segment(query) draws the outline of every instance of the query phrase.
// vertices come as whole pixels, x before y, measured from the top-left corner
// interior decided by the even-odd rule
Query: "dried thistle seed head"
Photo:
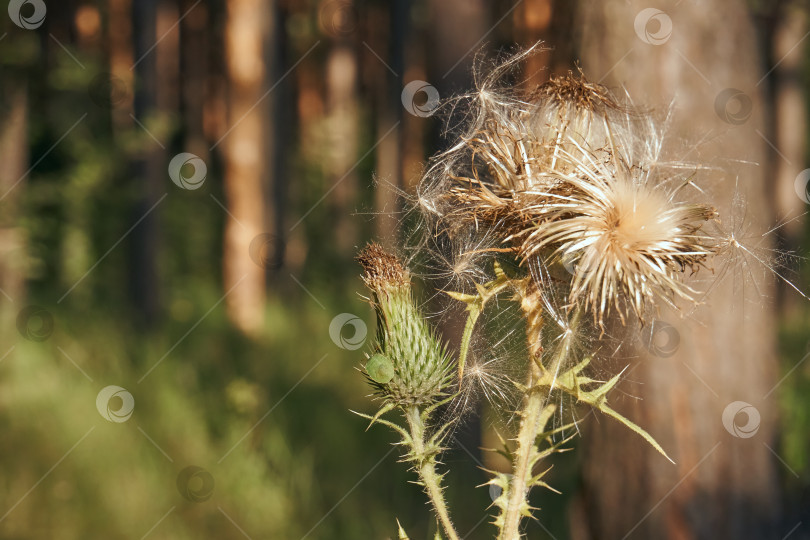
[[[568,176],[567,181],[573,188],[561,204],[548,204],[552,208],[557,207],[540,222],[526,229],[521,251],[522,258],[543,257],[547,252],[563,260],[577,260],[570,291],[570,303],[588,307],[601,325],[612,307],[616,307],[623,319],[622,302],[627,304],[641,317],[645,302],[660,298],[671,303],[675,297],[693,301],[693,292],[678,276],[688,270],[694,272],[715,252],[715,239],[700,230],[706,221],[716,218],[716,210],[703,204],[675,203],[666,190],[632,176],[632,172],[595,160],[587,165],[580,163],[580,176]]]
[[[409,286],[409,278],[408,274],[397,257],[385,251],[383,247],[373,241],[358,253],[357,259],[364,269],[363,279],[367,286],[374,291],[395,287]]]
[[[564,152],[574,155],[608,146],[609,141],[617,141],[616,149],[624,160],[633,163],[636,141],[628,131],[631,124],[639,124],[639,117],[628,107],[621,105],[606,88],[570,73],[553,79],[522,98],[512,93],[501,95],[491,88],[478,91],[488,97],[473,102],[475,112],[469,116],[474,119],[452,149],[436,157],[419,186],[420,208],[429,215],[437,231],[454,236],[469,227],[519,231],[538,217],[550,202],[559,202],[559,197],[567,195],[571,188],[559,175],[576,174],[576,163],[560,157]],[[509,235],[500,234],[502,240]],[[648,138],[646,133],[639,140]]]
[[[576,77],[570,70],[566,76],[552,76],[549,81],[537,87],[531,96],[531,100],[550,105],[555,104],[561,107],[569,108],[569,107],[596,112],[603,112],[606,108],[619,110],[621,107],[605,86],[587,81],[582,72]]]
[[[526,267],[534,261],[546,266],[560,261],[577,270],[568,275],[568,309],[576,306],[590,311],[600,326],[615,307],[623,319],[630,310],[642,317],[645,305],[657,298],[671,303],[677,298],[692,300],[695,292],[681,281],[685,272],[696,270],[717,252],[718,239],[702,225],[717,217],[712,206],[688,203],[687,192],[695,187],[691,177],[697,168],[685,162],[662,161],[663,129],[652,115],[614,97],[605,87],[587,81],[582,75],[570,74],[552,79],[526,96],[511,91],[501,92],[489,76],[471,105],[470,122],[453,148],[437,156],[423,178],[419,190],[423,208],[431,208],[434,228],[455,239],[469,230],[483,231],[494,239],[492,251],[513,247]],[[519,55],[494,71],[501,74],[526,55]]]
[[[358,259],[364,267],[363,279],[374,294],[374,302],[378,315],[378,341],[375,346],[375,353],[366,365],[366,373],[370,382],[384,399],[400,406],[421,405],[433,402],[444,396],[453,379],[452,360],[445,347],[415,305],[407,272],[397,257],[385,251],[380,245],[372,243],[360,252]]]

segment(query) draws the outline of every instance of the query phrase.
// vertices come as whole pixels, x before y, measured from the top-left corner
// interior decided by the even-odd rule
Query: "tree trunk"
[[[109,0],[108,7],[108,18],[106,42],[109,50],[109,65],[111,81],[120,81],[121,89],[120,96],[112,96],[113,87],[109,88],[111,93],[103,97],[102,103],[109,99],[113,126],[113,137],[123,137],[124,132],[130,130],[133,124],[131,116],[133,109],[132,89],[134,88],[134,71],[132,67],[135,61],[133,47],[132,24],[132,9],[131,0]]]
[[[135,311],[136,319],[141,325],[155,325],[160,304],[159,299],[157,269],[157,258],[159,231],[158,213],[151,211],[165,191],[165,174],[163,168],[165,161],[165,153],[162,147],[150,140],[133,162],[135,191],[139,196],[134,205],[131,217],[131,223],[143,219],[132,231],[129,241],[130,251],[129,277],[130,295]],[[132,4],[134,29],[134,50],[137,63],[134,68],[137,81],[133,104],[133,115],[143,124],[150,125],[149,117],[158,113],[161,89],[165,90],[171,69],[165,69],[158,76],[158,62],[172,56],[168,51],[176,51],[176,37],[163,40],[152,50],[158,38],[158,0],[141,0]]]
[[[525,85],[529,90],[535,86],[543,83],[548,80],[552,66],[552,61],[557,44],[549,40],[554,29],[550,28],[554,12],[561,8],[560,3],[552,0],[525,0],[513,13],[515,39],[522,48],[527,48],[542,40],[544,44],[544,49],[527,59],[524,72]]]
[[[291,164],[291,156],[294,152],[294,140],[288,135],[296,131],[298,118],[295,113],[294,86],[293,77],[288,77],[279,83],[271,96],[273,120],[267,145],[268,154],[272,156],[270,183],[265,192],[266,204],[265,224],[270,243],[267,247],[267,261],[268,277],[277,278],[279,271],[286,263],[286,254],[289,206],[290,202],[288,177]],[[282,3],[275,3],[272,35],[273,43],[270,59],[273,81],[279,81],[292,66],[288,59],[289,45],[289,37],[286,25],[289,15],[289,6]],[[277,283],[277,279],[272,282]]]
[[[24,184],[17,184],[25,175],[29,165],[28,140],[28,111],[27,86],[24,76],[18,73],[9,73],[10,70],[0,70],[0,101],[3,105],[0,111],[0,197],[3,197],[0,207],[2,218],[0,222],[0,321],[8,326],[18,310],[23,307],[22,301],[24,281],[22,263],[25,260],[23,238],[18,226],[20,196],[25,190]]]
[[[326,106],[325,131],[326,141],[323,164],[328,189],[334,188],[329,201],[333,227],[334,241],[340,253],[349,253],[357,243],[358,232],[354,215],[358,198],[358,177],[354,165],[358,157],[358,138],[359,134],[358,105],[356,100],[358,71],[356,50],[351,40],[338,34],[332,42],[326,61]]]
[[[225,34],[226,61],[229,86],[228,132],[222,141],[225,166],[224,185],[229,212],[225,228],[223,271],[228,313],[234,324],[246,333],[256,333],[263,324],[265,300],[265,269],[250,256],[250,243],[263,232],[264,220],[264,197],[263,180],[267,172],[264,141],[268,102],[263,98],[266,69],[264,58],[265,37],[271,28],[266,25],[270,18],[267,4],[259,0],[229,0],[227,6],[227,18]]]
[[[682,320],[669,313],[659,317],[676,328],[681,343],[675,354],[666,358],[650,354],[645,346],[637,346],[639,357],[632,360],[623,390],[642,399],[624,399],[615,391],[612,398],[620,412],[650,431],[678,464],[673,466],[620,424],[605,418],[590,419],[583,437],[583,493],[572,514],[573,538],[757,538],[778,538],[788,532],[774,529],[780,505],[776,476],[778,463],[769,448],[775,448],[777,411],[776,395],[769,393],[776,383],[777,366],[773,307],[765,300],[773,295],[773,282],[763,279],[763,269],[751,260],[752,276],[745,267],[729,274],[706,300],[707,305]],[[666,137],[675,157],[721,167],[721,173],[698,172],[704,186],[717,179],[721,188],[708,191],[728,226],[744,217],[740,210],[732,212],[731,201],[736,182],[748,208],[745,217],[756,236],[768,229],[772,221],[767,184],[773,173],[762,168],[768,145],[758,133],[763,133],[762,101],[757,83],[769,67],[762,69],[755,45],[754,32],[744,1],[734,0],[676,4],[665,13],[646,11],[647,1],[580,2],[579,22],[583,68],[590,78],[612,86],[623,85],[637,104],[665,108],[674,99],[675,112]],[[724,428],[723,413],[730,413],[738,426],[746,425],[746,415],[727,408],[735,400],[750,403],[762,416],[754,437],[736,437]],[[722,98],[724,89],[738,88],[745,94],[734,103]],[[693,141],[688,147],[677,148],[679,140]],[[654,328],[644,330],[661,340]]]
[[[374,207],[375,211],[376,237],[387,244],[398,245],[397,226],[400,217],[401,203],[397,191],[403,187],[402,166],[402,130],[403,110],[400,96],[403,86],[404,50],[407,33],[407,8],[402,0],[391,1],[387,11],[373,10],[370,16],[370,47],[385,59],[386,65],[376,58],[368,58],[375,76],[373,83],[376,109],[375,137],[379,144],[376,150],[376,179]]]
[[[774,13],[772,34],[768,35],[771,41],[769,49],[771,53],[768,62],[770,66],[776,66],[762,86],[769,82],[771,100],[768,109],[772,116],[771,130],[765,132],[778,151],[770,148],[769,163],[773,165],[775,186],[774,205],[777,219],[788,221],[780,230],[781,247],[794,253],[798,250],[805,220],[792,220],[806,210],[805,201],[798,197],[795,188],[795,179],[805,167],[807,121],[802,74],[805,47],[802,39],[808,31],[806,6],[786,5]],[[778,296],[782,310],[782,316],[786,319],[798,316],[804,300],[785,284],[780,282]]]

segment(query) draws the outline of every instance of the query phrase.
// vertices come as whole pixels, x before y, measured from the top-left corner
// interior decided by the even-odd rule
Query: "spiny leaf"
[[[557,388],[573,396],[581,402],[586,403],[619,421],[642,437],[673,464],[674,462],[652,436],[639,426],[609,407],[606,402],[608,392],[616,386],[623,372],[618,374],[597,388],[589,391],[582,390],[582,386],[596,382],[592,379],[578,376],[590,363],[590,358],[586,358],[576,365],[553,379],[553,373],[546,371],[536,385],[550,387],[552,383],[556,389]]]
[[[510,463],[514,461],[514,455],[509,447],[507,442],[497,429],[494,429],[495,433],[499,440],[501,447],[500,449],[490,449],[490,451],[493,451],[502,456],[506,458]]]
[[[565,431],[571,428],[576,426],[577,422],[575,421],[555,428],[551,430],[542,432],[537,435],[537,440],[542,440],[547,438],[551,436]],[[565,441],[570,440],[574,435],[565,439]]]
[[[496,278],[484,285],[474,283],[479,294],[473,295],[451,291],[443,291],[450,297],[467,304],[468,317],[463,332],[459,351],[458,370],[459,385],[461,384],[465,365],[473,330],[478,318],[481,314],[487,301],[512,283],[496,261],[494,268]]]
[[[381,416],[394,409],[396,405],[391,402],[389,402],[379,409],[371,419],[371,423],[369,425],[366,429],[366,431],[376,422],[380,419]]]
[[[387,426],[396,431],[403,437],[405,444],[411,445],[411,438],[409,434],[401,427],[387,420],[378,417],[379,413],[373,417],[369,415],[355,411],[351,410],[349,411],[361,417],[371,420],[371,421],[367,429],[371,427],[374,423],[378,423]]]
[[[540,415],[539,421],[540,427],[541,425],[543,430],[545,427],[553,416],[556,409],[556,404],[548,404],[542,411]]]
[[[424,409],[421,414],[422,421],[427,423],[430,415],[438,408],[448,403],[457,397],[459,393],[455,393],[442,400],[432,404]]]
[[[397,518],[398,532],[398,540],[410,540],[400,523]]]
[[[548,484],[541,479],[554,467],[550,467],[538,474],[533,476],[527,484],[527,485],[531,486],[540,487],[544,487],[557,494],[561,494],[561,492],[553,488]]]
[[[675,464],[675,463],[655,440],[655,439],[642,428],[631,421],[616,411],[609,407],[606,403],[602,403],[598,408],[604,413],[619,421],[641,436],[666,458],[672,463]]]
[[[618,383],[621,373],[613,377],[606,383],[591,391],[585,392],[580,389],[579,392],[579,400],[588,403],[597,408],[605,402],[607,393]],[[578,381],[578,386],[581,386],[590,382],[594,382],[590,379],[586,379],[585,381]]]
[[[471,295],[463,293],[452,291],[442,291],[447,295],[456,300],[469,304],[474,304],[478,302],[480,298],[478,295]]]

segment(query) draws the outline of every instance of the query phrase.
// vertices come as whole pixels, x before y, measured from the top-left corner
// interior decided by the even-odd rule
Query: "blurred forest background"
[[[514,0],[10,0],[0,29],[0,539],[163,538],[381,539],[394,537],[397,517],[414,539],[433,537],[424,497],[390,445],[394,437],[348,412],[372,410],[359,366],[363,325],[355,321],[329,334],[336,315],[351,313],[375,329],[352,255],[371,237],[395,244],[402,203],[397,190],[412,192],[426,158],[451,143],[431,99],[471,90],[476,53],[497,55],[544,40],[551,49],[532,58],[523,73],[527,88],[579,66],[591,80],[626,89],[642,105],[664,109],[675,100],[672,128],[691,158],[715,163],[748,194],[750,216],[765,228],[788,222],[763,241],[807,254],[806,199],[795,188],[807,161],[808,6],[805,2],[722,0],[675,2]],[[575,452],[555,459],[550,483],[564,494],[537,493],[538,521],[529,524],[529,538],[810,538],[810,381],[808,304],[785,283],[760,279],[746,312],[724,307],[708,314],[708,328],[679,325],[681,348],[671,359],[640,357],[627,398],[617,397],[618,407],[671,449],[678,465],[670,465],[624,430],[590,417]],[[448,496],[466,538],[492,537],[483,512],[491,500],[479,464],[492,465],[478,447],[491,438],[473,421],[461,427],[445,462],[451,465]],[[752,403],[763,418],[756,437],[733,437],[720,422],[724,407],[736,399]],[[793,264],[789,277],[800,289],[810,290],[806,265]],[[113,404],[96,404],[100,389],[113,385]],[[747,300],[730,288],[725,297]]]

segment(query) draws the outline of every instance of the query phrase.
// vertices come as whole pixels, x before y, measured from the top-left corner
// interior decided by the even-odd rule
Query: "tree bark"
[[[353,42],[349,37],[338,34],[332,41],[325,64],[326,74],[326,107],[325,130],[326,144],[323,150],[323,163],[328,189],[335,188],[330,197],[329,205],[332,216],[334,240],[340,253],[349,253],[357,244],[358,230],[354,216],[358,199],[358,176],[353,166],[358,158],[358,143],[359,129],[357,96],[357,82],[358,74],[357,55]]]
[[[130,217],[133,223],[141,219],[141,223],[133,229],[129,241],[130,254],[129,275],[130,297],[136,312],[135,316],[139,324],[150,326],[156,323],[160,304],[158,287],[157,262],[159,231],[158,213],[150,211],[164,192],[165,187],[163,167],[165,161],[165,150],[150,140],[133,161],[135,192],[139,194]],[[134,31],[134,52],[138,62],[134,69],[137,81],[133,104],[133,114],[141,123],[149,124],[148,118],[160,109],[159,99],[161,89],[165,90],[170,70],[164,70],[162,75],[158,75],[159,59],[164,61],[172,56],[171,51],[176,52],[176,37],[161,41],[156,48],[159,0],[142,0],[132,4]]]
[[[767,79],[770,84],[770,101],[768,109],[772,117],[771,129],[765,132],[776,148],[770,150],[769,163],[773,165],[775,185],[773,200],[777,219],[786,221],[785,226],[779,229],[780,247],[794,252],[798,250],[805,221],[792,219],[806,211],[806,203],[796,195],[795,180],[805,166],[807,123],[802,73],[804,55],[803,38],[808,30],[806,6],[781,5],[782,9],[776,9],[772,20],[774,24],[772,32],[765,36],[770,39],[768,64],[776,66]],[[799,314],[804,300],[785,284],[780,282],[778,294],[782,315],[786,320]]]
[[[267,172],[264,144],[267,104],[263,98],[266,69],[264,58],[264,40],[270,29],[266,25],[270,18],[267,5],[260,0],[229,0],[227,6],[227,18],[225,34],[226,61],[229,87],[228,106],[228,132],[222,142],[225,174],[224,185],[229,212],[225,228],[223,271],[227,310],[232,321],[241,330],[250,334],[257,332],[263,324],[265,300],[265,269],[250,256],[250,243],[262,232],[264,224],[263,180]]]
[[[133,47],[132,22],[132,9],[131,0],[109,0],[108,7],[108,18],[106,42],[108,47],[109,59],[109,66],[111,77],[119,81],[125,91],[117,98],[109,95],[113,129],[113,137],[120,137],[133,126],[132,116],[133,107],[134,70],[130,69],[135,61]]]
[[[25,175],[29,165],[28,138],[28,110],[27,83],[22,73],[10,73],[10,70],[0,70],[0,101],[3,105],[0,111],[0,190],[2,217],[0,221],[0,321],[8,326],[18,310],[24,307],[21,303],[23,294],[24,276],[22,265],[24,260],[24,237],[18,227],[19,209],[18,201],[25,188],[24,183],[18,183]]]
[[[400,96],[403,86],[405,43],[407,36],[407,7],[402,0],[391,1],[386,12],[376,9],[370,12],[370,47],[385,59],[386,65],[376,58],[368,58],[375,76],[373,82],[376,114],[375,137],[379,144],[376,151],[376,180],[374,206],[375,213],[376,237],[389,245],[398,245],[397,226],[400,217],[401,205],[397,191],[403,187],[402,164],[402,133],[403,109]]]
[[[642,399],[624,399],[614,392],[616,409],[651,432],[678,464],[673,466],[622,426],[603,417],[589,421],[583,440],[583,492],[573,512],[572,527],[573,538],[779,538],[788,532],[775,529],[780,505],[776,477],[778,464],[768,447],[775,448],[777,411],[776,396],[768,393],[776,384],[774,308],[766,301],[773,293],[773,282],[763,278],[763,268],[751,261],[752,276],[745,268],[731,272],[706,300],[707,305],[682,320],[669,313],[659,316],[678,331],[681,342],[676,353],[666,359],[650,354],[642,344],[636,347],[639,357],[631,362],[623,390]],[[612,86],[623,85],[637,104],[665,108],[674,99],[675,110],[667,135],[672,157],[722,167],[720,174],[699,172],[703,186],[716,179],[721,188],[709,191],[706,199],[722,202],[718,206],[727,226],[744,217],[755,235],[766,231],[772,222],[767,185],[773,173],[762,167],[768,146],[763,137],[762,98],[757,83],[770,66],[762,69],[754,38],[754,32],[744,1],[718,0],[696,4],[684,2],[667,9],[665,14],[638,26],[648,2],[579,2],[578,22],[583,68],[590,78]],[[723,427],[722,413],[734,400],[752,404],[762,416],[757,433],[751,438],[735,437]],[[719,103],[719,95],[726,88],[740,89],[751,101],[750,117],[744,103]],[[736,184],[747,205],[746,214],[730,206]],[[732,122],[721,120],[726,110],[733,115]],[[672,21],[672,33],[667,37],[666,21]],[[694,141],[680,149],[679,140]],[[745,425],[745,413],[736,420]]]
[[[289,182],[285,180],[289,175],[291,163],[291,156],[294,152],[294,141],[289,135],[298,129],[298,120],[295,110],[294,88],[293,77],[289,77],[279,83],[271,96],[273,121],[271,128],[271,134],[267,142],[268,153],[271,157],[269,186],[265,187],[266,209],[264,220],[271,244],[267,246],[268,252],[268,278],[277,278],[280,269],[287,264],[286,252],[288,229],[288,218],[290,201],[289,192]],[[279,81],[292,66],[288,59],[289,45],[290,40],[286,26],[290,11],[290,7],[283,3],[275,3],[271,36],[273,42],[270,58],[272,77],[274,81]]]
[[[553,30],[550,26],[555,11],[561,8],[561,3],[550,0],[526,0],[513,12],[514,30],[516,40],[522,48],[529,48],[542,39],[545,47],[536,54],[526,59],[524,74],[525,84],[528,90],[543,83],[548,80],[552,66],[552,60],[556,47],[556,43],[550,41]]]

